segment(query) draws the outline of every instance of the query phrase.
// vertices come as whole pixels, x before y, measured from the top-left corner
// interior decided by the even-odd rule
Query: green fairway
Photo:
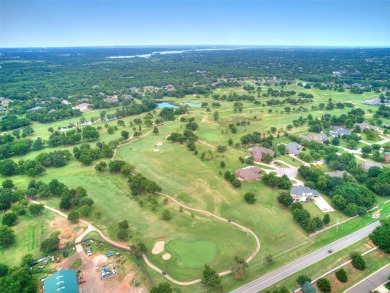
[[[179,239],[170,241],[166,245],[166,251],[170,253],[175,257],[179,259],[179,262],[183,264],[183,267],[196,268],[202,267],[206,264],[208,264],[212,262],[216,254],[216,248],[214,244],[210,242],[206,241],[194,240],[192,241]]]

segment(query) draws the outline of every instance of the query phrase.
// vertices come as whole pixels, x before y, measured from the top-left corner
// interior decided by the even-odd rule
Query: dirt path
[[[168,198],[175,202],[177,204],[188,210],[195,211],[206,215],[211,216],[219,220],[236,226],[242,230],[246,232],[251,234],[255,239],[256,243],[256,248],[252,255],[245,261],[248,263],[256,256],[260,249],[260,241],[256,234],[249,229],[239,224],[234,222],[230,222],[224,218],[207,211],[199,209],[189,207],[181,203],[174,198],[166,194],[157,193]],[[82,238],[89,233],[94,231],[98,233],[105,241],[117,247],[130,252],[130,247],[122,243],[114,241],[109,238],[100,230],[84,219],[80,219],[79,221],[87,225],[87,229],[80,235],[76,239],[76,248],[77,252],[83,252],[81,244]],[[164,272],[152,263],[150,261],[145,254],[142,254],[143,259],[148,266],[155,271],[163,275],[168,280],[177,285],[186,286],[196,284],[201,282],[201,279],[194,280],[185,282],[178,281],[171,277],[167,274],[162,274]],[[67,218],[66,214],[56,209],[46,205],[44,205],[45,208],[63,217]],[[231,273],[231,269],[218,274],[221,276],[226,275]],[[39,204],[40,202],[32,200],[29,201],[33,203]]]

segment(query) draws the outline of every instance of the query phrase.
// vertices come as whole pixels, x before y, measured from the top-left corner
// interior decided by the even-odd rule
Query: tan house
[[[114,95],[110,97],[104,99],[105,102],[111,103],[115,103],[119,102],[119,100],[117,96],[118,95]]]
[[[361,167],[364,172],[368,172],[371,167],[379,167],[381,169],[384,167],[379,163],[371,161],[366,161],[361,164]]]
[[[321,143],[323,143],[328,140],[328,139],[327,135],[323,132],[319,133],[311,133],[306,135],[302,135],[301,138],[310,141],[315,141]]]
[[[87,103],[84,103],[77,105],[73,107],[72,108],[72,109],[76,109],[82,111],[82,112],[90,109],[92,105],[92,104]]]

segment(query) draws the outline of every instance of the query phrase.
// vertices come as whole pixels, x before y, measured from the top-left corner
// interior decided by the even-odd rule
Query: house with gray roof
[[[290,194],[294,200],[294,202],[303,202],[313,200],[315,196],[316,197],[320,196],[320,193],[317,191],[305,186],[293,186],[290,191]]]
[[[331,129],[330,134],[331,136],[336,137],[342,137],[344,135],[351,135],[353,131],[343,128],[344,127],[334,126]]]
[[[389,105],[390,104],[390,100],[377,98],[373,98],[375,99],[369,100],[364,101],[364,103],[365,105],[374,106]]]
[[[359,126],[362,132],[363,131],[366,129],[372,130],[376,131],[380,129],[379,128],[378,126],[374,126],[366,123],[364,122],[360,123],[356,123],[355,122],[354,127]]]
[[[348,173],[345,171],[341,171],[337,170],[337,171],[326,172],[327,175],[331,177],[334,177],[343,178],[345,173]]]
[[[298,155],[301,151],[303,148],[303,146],[295,142],[291,142],[286,145],[286,150],[288,154]]]
[[[377,167],[381,169],[383,168],[382,164],[381,164],[377,162],[370,161],[366,161],[364,162],[360,165],[360,166],[364,172],[368,172],[371,167]]]
[[[44,108],[40,106],[37,106],[32,108],[26,111],[29,111],[27,112],[32,111],[33,112],[38,111]]]

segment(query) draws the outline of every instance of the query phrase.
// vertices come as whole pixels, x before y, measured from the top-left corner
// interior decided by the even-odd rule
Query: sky
[[[63,47],[86,46],[126,46],[149,45],[234,45],[243,46],[248,45],[271,46],[369,46],[390,47],[390,0],[171,0],[0,0],[0,47]]]

